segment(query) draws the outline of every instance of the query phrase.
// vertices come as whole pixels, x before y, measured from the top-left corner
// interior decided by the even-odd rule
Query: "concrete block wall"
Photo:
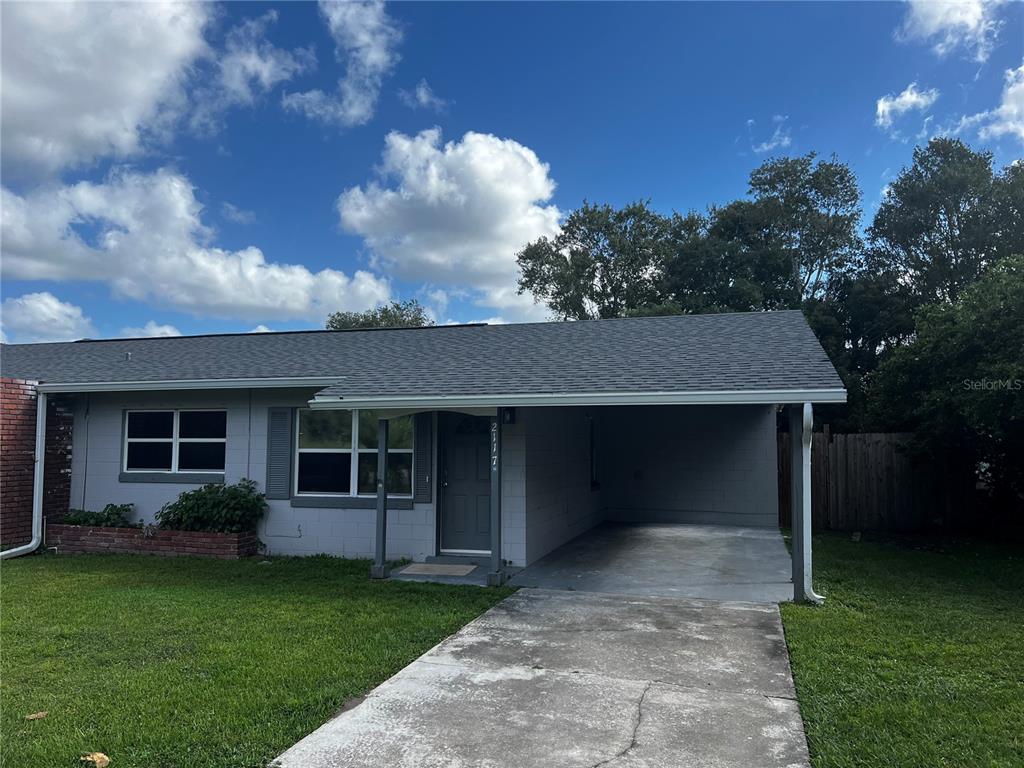
[[[587,410],[580,408],[549,408],[520,409],[519,417],[526,447],[525,456],[525,563],[531,563],[599,523],[602,518],[600,493],[591,488],[590,465],[590,423]]]
[[[594,409],[598,416],[598,453],[605,519],[629,522],[672,522],[756,526],[778,526],[776,419],[774,406],[749,405],[705,407],[687,406]]]
[[[527,564],[527,498],[526,472],[527,450],[527,440],[525,424],[518,416],[515,424],[502,425],[502,558],[515,566],[521,567]]]
[[[269,500],[270,511],[260,527],[261,538],[273,554],[303,555],[324,553],[353,557],[372,557],[374,552],[376,511],[371,509],[292,507],[290,500]],[[435,553],[436,543],[434,504],[415,504],[413,509],[389,509],[386,553],[389,558],[408,558],[420,562],[426,557]],[[253,390],[249,450],[251,477],[262,485],[266,478],[267,428],[268,409],[272,407],[303,407],[312,396],[314,390]],[[432,455],[436,464],[436,445]]]
[[[223,408],[227,413],[227,434],[225,482],[232,483],[251,477],[262,489],[266,478],[268,408],[273,407],[304,407],[315,390],[291,390],[218,390],[165,393],[97,393],[80,397],[76,405],[71,496],[73,506],[88,509],[101,509],[106,503],[133,503],[140,521],[152,522],[157,511],[184,491],[194,489],[198,484],[180,483],[120,482],[123,410],[150,408]],[[268,501],[269,511],[257,530],[269,554],[307,555],[323,553],[351,557],[371,557],[374,549],[375,511],[371,509],[300,507],[285,499]],[[434,504],[416,504],[413,509],[389,510],[387,553],[390,558],[405,557],[420,561],[435,550]]]
[[[37,397],[35,382],[0,377],[0,548],[6,549],[28,543],[31,539],[31,531]],[[69,505],[72,415],[63,401],[52,397],[48,399],[43,492],[43,516],[48,520],[58,519],[66,513]]]

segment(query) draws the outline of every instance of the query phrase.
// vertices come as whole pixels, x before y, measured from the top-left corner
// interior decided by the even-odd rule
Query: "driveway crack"
[[[599,762],[594,764],[591,768],[599,768],[608,764],[626,755],[638,745],[638,735],[643,717],[643,705],[650,689],[654,685],[654,681],[648,681],[638,700],[637,704],[635,720],[632,731],[630,743],[616,754]]]

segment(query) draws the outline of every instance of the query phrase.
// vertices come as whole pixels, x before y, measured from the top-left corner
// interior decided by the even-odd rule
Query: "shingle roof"
[[[57,383],[77,383],[306,377],[338,377],[340,383],[324,393],[348,396],[387,396],[482,395],[511,393],[664,392],[743,390],[838,389],[843,385],[800,311],[785,311],[504,325],[439,326],[430,328],[268,333],[137,339],[2,346],[1,375]]]

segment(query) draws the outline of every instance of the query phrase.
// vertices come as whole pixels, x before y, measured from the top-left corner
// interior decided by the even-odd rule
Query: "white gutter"
[[[59,383],[42,383],[37,386],[38,392],[57,393],[183,390],[223,389],[279,388],[300,387],[324,387],[344,382],[345,376],[325,377],[248,378],[133,381]]]
[[[30,553],[36,550],[42,542],[43,530],[43,516],[42,512],[43,502],[44,468],[46,428],[47,394],[39,392],[37,396],[37,406],[34,463],[32,505],[32,537],[29,543],[0,552],[0,559],[7,559]]]
[[[591,406],[608,405],[695,405],[820,403],[846,403],[846,390],[841,388],[831,389],[741,390],[675,392],[618,392],[462,395],[363,397],[319,396],[309,401],[310,408],[317,409],[363,408],[446,409],[465,407]]]

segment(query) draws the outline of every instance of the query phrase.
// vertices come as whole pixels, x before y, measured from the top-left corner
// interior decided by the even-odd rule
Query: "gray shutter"
[[[267,499],[289,499],[291,495],[291,473],[293,449],[293,431],[292,420],[293,408],[269,408],[268,413],[268,436],[266,493]]]
[[[433,424],[433,414],[428,412],[415,414],[414,433],[414,464],[415,468],[414,487],[414,501],[420,503],[428,503],[432,502],[433,440],[432,428]]]

